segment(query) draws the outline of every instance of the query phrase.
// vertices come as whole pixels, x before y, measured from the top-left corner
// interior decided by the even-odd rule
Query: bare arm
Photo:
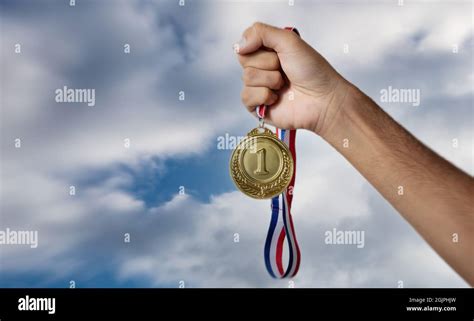
[[[267,121],[281,128],[303,128],[314,132],[322,137],[344,156],[400,213],[443,258],[468,282],[474,286],[474,179],[439,156],[424,145],[397,123],[369,98],[335,71],[329,63],[313,48],[293,33],[260,23],[256,23],[244,32],[242,40],[235,47],[241,64],[244,69],[242,99],[250,112],[254,112],[257,105],[264,104],[271,106],[267,112]],[[350,143],[346,149],[344,142]],[[459,242],[454,242],[455,234]]]
[[[399,212],[444,259],[470,284],[474,286],[474,208],[473,204],[474,188],[474,179],[451,164],[424,145],[397,123],[369,98],[357,89],[350,86],[346,97],[339,110],[334,116],[334,120],[321,136],[343,155]],[[342,142],[349,142],[345,146]]]

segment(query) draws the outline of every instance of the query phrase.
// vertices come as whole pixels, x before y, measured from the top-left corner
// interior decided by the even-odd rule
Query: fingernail
[[[246,38],[244,37],[242,37],[239,42],[234,44],[233,47],[235,53],[239,53],[240,50],[245,47],[246,43]]]

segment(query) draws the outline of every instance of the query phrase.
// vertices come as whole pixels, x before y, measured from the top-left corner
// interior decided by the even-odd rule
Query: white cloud
[[[35,229],[39,230],[39,247],[33,251],[29,248],[3,247],[2,271],[22,273],[33,270],[68,279],[73,278],[87,265],[114,262],[118,279],[125,281],[138,277],[149,280],[151,286],[177,286],[181,279],[189,286],[220,287],[240,287],[247,286],[286,287],[288,282],[273,280],[266,273],[263,261],[263,249],[270,213],[268,201],[255,201],[238,192],[227,193],[213,197],[207,205],[187,196],[178,196],[158,207],[145,210],[142,203],[120,190],[127,178],[106,180],[103,184],[80,190],[74,198],[68,195],[66,186],[50,178],[38,176],[34,182],[31,173],[26,173],[29,190],[19,184],[5,194],[12,202],[3,205],[7,212],[14,212],[16,217],[6,214],[2,223],[10,227]],[[298,193],[294,204],[314,203],[320,212],[314,213],[302,206],[294,208],[294,219],[303,257],[300,273],[295,280],[297,287],[395,286],[397,279],[405,280],[406,286],[431,286],[434,280],[424,277],[427,271],[436,274],[437,286],[463,286],[464,282],[403,222],[409,233],[400,234],[390,221],[404,221],[396,214],[386,210],[373,208],[370,215],[361,216],[347,207],[335,207],[331,204],[338,198],[332,195],[324,199],[310,193]],[[324,243],[324,231],[339,226],[366,230],[366,249],[357,249],[349,246],[333,247]],[[131,233],[131,244],[123,244],[123,233]],[[387,224],[370,223],[373,215],[383,216],[379,219]],[[18,193],[28,200],[23,207],[18,204]],[[413,257],[418,257],[416,270],[406,261],[413,261]],[[240,242],[234,244],[234,232],[239,234]],[[106,261],[95,262],[97,253]],[[88,274],[94,275],[94,270],[88,270]],[[32,207],[37,209],[32,216]],[[341,184],[339,190],[345,192]]]
[[[37,28],[29,29],[10,18],[5,21],[6,30],[3,42],[7,44],[2,56],[2,66],[9,81],[4,84],[5,93],[3,113],[5,133],[4,159],[17,162],[17,155],[13,148],[13,140],[18,137],[23,140],[25,150],[34,155],[34,162],[47,170],[65,170],[82,166],[102,166],[115,162],[133,162],[140,158],[156,155],[166,157],[171,155],[196,153],[206,147],[215,132],[233,121],[222,112],[214,112],[212,122],[198,113],[199,107],[186,102],[177,101],[179,88],[167,83],[167,76],[179,65],[184,63],[184,52],[176,44],[178,35],[166,23],[158,29],[157,24],[161,18],[157,11],[153,14],[139,6],[126,2],[110,7],[99,6],[95,19],[104,19],[105,24],[93,20],[74,38],[78,41],[66,41],[71,37],[68,28],[60,31],[46,20],[33,21]],[[96,106],[59,104],[54,102],[54,90],[65,85],[72,87],[85,84],[96,84]],[[120,79],[107,79],[106,75],[96,72],[91,68],[86,77],[67,74],[66,70],[85,64],[94,51],[100,57],[102,50],[109,51],[110,61],[107,71]],[[109,46],[116,45],[114,52],[95,37],[109,30],[113,32],[106,41]],[[132,42],[132,53],[124,58],[123,43]],[[16,41],[22,43],[23,48],[22,55],[13,53],[13,45]],[[59,154],[61,163],[51,163],[51,155]],[[131,149],[124,149],[124,138],[131,139]],[[41,47],[39,39],[43,39],[48,36],[47,46]],[[95,77],[103,79],[107,83],[96,83]],[[149,61],[151,65],[141,64],[141,59]],[[174,100],[166,99],[167,95],[175,96]],[[97,58],[102,64],[107,62]],[[93,14],[87,11],[82,14]]]
[[[187,196],[178,196],[156,208],[148,209],[128,188],[132,179],[117,168],[119,162],[138,169],[149,165],[149,157],[169,158],[195,155],[210,151],[216,134],[242,127],[242,135],[254,122],[239,104],[240,71],[231,47],[245,27],[258,20],[284,26],[297,24],[305,38],[342,70],[367,82],[369,89],[378,92],[395,52],[408,60],[421,51],[432,54],[451,50],[452,42],[463,43],[472,35],[469,12],[460,6],[408,4],[401,8],[394,3],[367,7],[360,4],[324,4],[298,0],[292,9],[283,1],[279,3],[225,3],[205,5],[190,2],[184,10],[194,10],[188,21],[173,22],[170,16],[183,14],[180,8],[145,2],[141,3],[123,2],[113,6],[86,7],[75,13],[89,16],[87,24],[68,15],[55,19],[10,17],[3,21],[2,69],[9,81],[2,84],[4,90],[2,116],[2,226],[39,229],[40,245],[37,250],[2,246],[1,270],[9,273],[44,272],[53,279],[84,273],[91,277],[99,271],[89,267],[114,264],[119,279],[146,278],[152,286],[173,285],[184,279],[189,286],[287,286],[286,282],[269,279],[263,264],[263,246],[270,213],[268,201],[254,201],[237,192],[214,195],[208,204]],[[294,211],[296,228],[303,254],[301,270],[295,282],[298,287],[395,286],[399,277],[408,286],[465,286],[464,282],[448,267],[354,169],[328,145],[311,134],[300,132],[297,139],[298,171]],[[394,107],[401,121],[441,154],[466,170],[472,165],[472,123],[453,123],[443,115],[456,113],[445,110],[430,115],[401,112]],[[53,102],[52,89],[68,84],[97,86],[97,107],[59,105]],[[359,251],[349,247],[331,247],[323,243],[323,231],[334,227],[367,230],[367,247]],[[88,170],[105,168],[113,172],[112,178],[79,188],[76,197],[69,196],[69,186],[81,178],[93,176]],[[449,86],[429,83],[433,91],[459,99],[473,91],[465,88],[450,96]],[[451,85],[470,77],[462,68],[454,68]],[[447,77],[434,65],[432,74],[420,76],[422,81]],[[23,54],[17,56],[8,51],[15,42],[23,43]],[[121,52],[124,41],[132,44],[132,55],[125,57]],[[14,150],[12,140],[17,137],[23,138],[23,148]],[[454,152],[450,144],[453,136],[459,137],[460,147]],[[186,89],[186,102],[177,101],[177,91]],[[407,81],[410,75],[390,75],[394,80]],[[123,235],[130,232],[132,243],[124,246]],[[343,43],[350,44],[350,56],[342,53]],[[78,26],[84,32],[71,33],[67,26]],[[131,138],[131,148],[123,148],[123,138]],[[240,243],[233,243],[234,233],[240,233]],[[450,66],[451,61],[435,60]],[[411,38],[421,35],[418,43]]]

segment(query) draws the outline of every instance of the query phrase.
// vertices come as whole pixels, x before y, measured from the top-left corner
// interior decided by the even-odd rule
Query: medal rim
[[[294,162],[292,154],[287,145],[278,138],[271,130],[267,128],[263,128],[263,132],[259,132],[260,128],[254,128],[249,132],[243,140],[239,142],[239,143],[233,151],[231,155],[229,164],[230,170],[230,175],[234,183],[239,190],[243,193],[255,199],[270,199],[284,192],[290,184],[294,173]],[[253,139],[257,139],[260,137],[271,140],[274,144],[286,152],[281,152],[283,155],[283,159],[285,154],[288,155],[289,161],[289,173],[288,178],[283,187],[276,192],[264,196],[259,193],[255,188],[256,194],[252,194],[244,190],[241,186],[236,180],[233,169],[233,161],[236,153],[240,149],[244,150],[245,148],[239,147]],[[260,183],[266,185],[271,184],[279,178],[267,183],[262,183],[255,179],[251,177],[244,170],[239,170],[240,174],[244,176],[255,184]],[[280,175],[286,165],[282,164],[281,166]],[[240,162],[241,155],[238,155],[237,161]]]

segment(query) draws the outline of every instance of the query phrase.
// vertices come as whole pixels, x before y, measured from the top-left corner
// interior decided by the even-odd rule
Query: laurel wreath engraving
[[[231,174],[234,181],[240,190],[251,197],[259,199],[269,198],[283,192],[290,182],[293,172],[293,161],[290,153],[279,145],[277,145],[280,149],[282,153],[283,170],[276,179],[268,183],[264,183],[249,179],[245,175],[240,168],[239,163],[240,155],[244,149],[237,147],[234,151],[231,162]],[[252,136],[262,135],[257,128],[249,132],[246,139],[240,143],[246,144],[245,140],[256,138]],[[273,138],[274,134],[271,131],[265,128],[263,135],[271,135]]]

